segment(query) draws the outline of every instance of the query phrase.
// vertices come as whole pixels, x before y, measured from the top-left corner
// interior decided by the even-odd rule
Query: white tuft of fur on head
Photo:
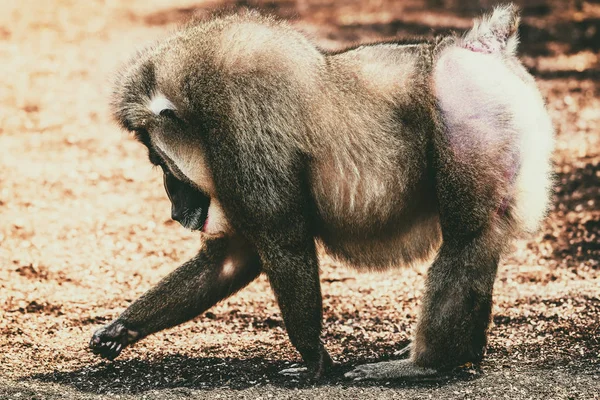
[[[160,115],[161,112],[166,109],[171,110],[176,110],[175,105],[163,94],[159,92],[155,92],[149,100],[148,107],[154,115]]]

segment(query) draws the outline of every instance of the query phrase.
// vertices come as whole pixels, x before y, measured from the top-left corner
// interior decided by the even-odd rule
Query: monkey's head
[[[171,217],[187,229],[202,231],[206,231],[211,200],[214,193],[210,172],[205,162],[201,141],[194,139],[203,133],[197,131],[203,128],[190,122],[186,113],[184,101],[177,101],[177,95],[168,99],[164,93],[169,91],[168,81],[162,85],[157,79],[155,60],[147,59],[132,66],[119,77],[114,100],[114,114],[119,123],[126,129],[134,133],[137,140],[147,148],[149,159],[152,164],[160,167],[163,173],[164,187],[171,203]]]
[[[302,35],[277,21],[251,13],[192,23],[174,35],[140,52],[123,67],[115,83],[112,105],[114,118],[147,147],[151,163],[161,167],[165,175],[165,186],[173,205],[172,217],[188,228],[201,230],[210,236],[233,232],[220,201],[232,193],[231,185],[238,185],[241,180],[225,171],[228,160],[244,151],[255,152],[264,147],[271,148],[264,140],[247,140],[249,135],[256,137],[282,131],[304,132],[308,129],[295,115],[308,112],[310,102],[317,96],[319,86],[312,83],[323,57]],[[297,154],[297,143],[278,140],[275,146],[280,154]],[[220,180],[220,186],[215,189],[214,176]],[[225,176],[229,184],[222,183]],[[229,209],[230,214],[238,211]]]

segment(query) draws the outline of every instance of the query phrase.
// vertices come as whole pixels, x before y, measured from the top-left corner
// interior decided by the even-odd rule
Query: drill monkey
[[[121,73],[115,88],[113,107],[115,118],[148,148],[150,161],[162,168],[174,218],[187,228],[204,232],[202,250],[132,304],[119,318],[94,333],[90,345],[94,352],[112,360],[128,345],[150,334],[190,320],[265,273],[278,301],[290,340],[301,355],[311,377],[321,378],[333,363],[321,341],[322,307],[316,239],[329,253],[358,268],[380,269],[410,264],[436,255],[427,277],[421,312],[408,359],[360,366],[346,376],[357,379],[413,378],[433,375],[465,363],[479,361],[483,356],[492,303],[492,290],[499,260],[511,239],[520,232],[534,230],[547,209],[553,129],[536,84],[516,57],[518,12],[509,4],[475,21],[474,27],[462,36],[451,35],[429,41],[376,43],[331,53],[321,51],[286,23],[250,13],[216,18],[186,26],[172,36],[136,55]]]

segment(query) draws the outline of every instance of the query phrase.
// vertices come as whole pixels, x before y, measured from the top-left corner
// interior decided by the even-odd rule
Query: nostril
[[[171,214],[171,218],[175,221],[180,222],[181,218],[183,213],[178,209],[176,207],[172,207]]]

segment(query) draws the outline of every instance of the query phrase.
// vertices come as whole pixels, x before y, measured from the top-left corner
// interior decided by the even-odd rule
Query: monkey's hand
[[[300,367],[296,366],[279,371],[279,374],[292,377],[303,379],[310,381],[318,381],[326,376],[329,371],[336,366],[336,364],[325,349],[323,348],[317,361],[310,363],[305,367]]]
[[[90,342],[90,347],[93,353],[99,355],[104,358],[111,360],[115,359],[126,346],[134,341],[137,336],[137,333],[126,328],[124,324],[118,320],[116,320],[111,323],[99,329],[94,333]]]
[[[397,361],[381,362],[377,363],[360,365],[353,370],[345,374],[345,377],[355,380],[392,380],[396,379],[403,380],[416,380],[439,377],[439,372],[433,369],[416,366],[409,360],[395,360]]]

